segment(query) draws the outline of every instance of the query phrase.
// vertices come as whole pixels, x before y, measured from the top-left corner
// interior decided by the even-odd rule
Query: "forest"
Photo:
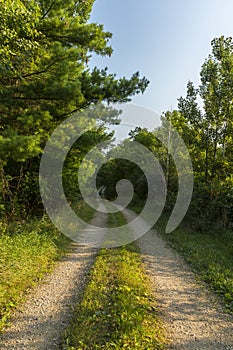
[[[65,194],[75,211],[88,220],[94,216],[91,210],[84,202],[78,183],[78,171],[83,158],[96,144],[105,143],[100,152],[101,157],[110,158],[97,173],[97,189],[104,188],[103,197],[111,201],[117,198],[116,187],[119,180],[126,179],[132,183],[134,189],[133,198],[128,207],[137,213],[141,212],[147,200],[148,182],[141,168],[132,162],[119,158],[117,154],[121,147],[135,141],[146,147],[158,160],[165,175],[167,193],[165,207],[157,227],[162,230],[176,202],[179,183],[176,166],[169,150],[173,145],[168,142],[166,148],[157,136],[172,127],[177,131],[187,147],[193,167],[194,186],[191,202],[180,229],[197,234],[196,238],[186,237],[190,245],[181,247],[184,236],[171,233],[168,239],[183,250],[191,263],[196,259],[190,255],[198,241],[205,242],[213,237],[216,247],[222,239],[226,247],[226,273],[219,268],[211,274],[205,273],[205,278],[223,297],[231,311],[233,306],[232,271],[230,265],[233,252],[232,240],[233,220],[233,38],[223,36],[214,38],[211,43],[212,50],[202,65],[200,73],[200,85],[196,87],[192,81],[187,82],[186,96],[177,96],[177,108],[163,113],[161,117],[161,125],[152,131],[142,127],[137,127],[129,132],[128,136],[121,144],[108,149],[114,135],[108,126],[121,123],[121,115],[114,107],[114,103],[129,103],[133,96],[144,93],[149,85],[149,79],[133,71],[131,77],[118,77],[106,69],[91,68],[89,63],[93,54],[110,57],[113,52],[110,42],[112,34],[104,30],[103,25],[89,22],[94,0],[65,1],[29,0],[0,0],[0,218],[0,260],[3,271],[8,271],[2,281],[0,302],[1,312],[0,330],[5,324],[11,309],[16,307],[24,292],[52,268],[53,263],[69,250],[70,241],[55,229],[47,216],[42,202],[39,185],[39,171],[41,158],[46,144],[55,129],[74,114],[83,113],[91,128],[74,143],[65,160],[62,176]],[[91,177],[96,170],[94,163],[88,162],[87,172]],[[27,272],[17,270],[27,261],[30,266]],[[194,267],[209,270],[205,260],[202,268],[196,260]],[[94,111],[95,118],[90,117],[87,111]],[[85,184],[88,189],[88,177]]]
[[[73,194],[71,182],[75,182],[75,172],[83,156],[95,143],[110,139],[112,135],[107,128],[108,123],[119,123],[119,116],[111,110],[110,103],[129,101],[132,95],[145,92],[149,82],[145,77],[140,78],[138,71],[129,78],[118,78],[106,70],[100,70],[96,67],[92,71],[88,66],[88,62],[93,52],[103,56],[111,55],[112,49],[108,44],[111,34],[103,31],[103,26],[87,22],[94,1],[67,2],[65,7],[59,2],[50,7],[44,2],[8,2],[1,10],[2,35],[1,40],[1,108],[0,163],[1,199],[0,206],[2,219],[8,220],[36,215],[44,215],[38,188],[38,173],[40,158],[47,140],[55,128],[70,115],[87,107],[99,105],[96,120],[96,128],[82,137],[77,147],[70,152],[66,174],[67,191]],[[224,229],[231,228],[233,219],[232,206],[232,141],[233,47],[232,38],[219,37],[212,40],[212,51],[202,66],[200,74],[201,85],[196,88],[192,82],[188,82],[186,97],[178,97],[178,105],[176,110],[164,112],[161,118],[162,124],[172,123],[183,139],[189,151],[192,160],[195,182],[192,202],[188,213],[193,225],[202,230],[217,225]],[[129,138],[145,145],[158,157],[167,175],[168,197],[167,209],[173,206],[177,187],[176,172],[171,160],[167,161],[167,151],[161,147],[153,132],[140,128],[131,131]],[[101,170],[105,177],[104,182],[110,192],[120,178],[129,178],[137,187],[135,193],[140,197],[145,196],[145,184],[139,169],[132,169],[133,165],[126,162],[121,166],[122,161],[116,160]],[[77,11],[80,16],[74,16]]]
[[[131,78],[118,78],[113,74],[109,74],[107,69],[101,70],[96,67],[92,71],[87,65],[92,52],[101,55],[111,55],[112,49],[108,44],[111,34],[103,31],[103,26],[87,22],[94,1],[66,2],[65,6],[59,1],[49,7],[46,1],[36,2],[6,1],[1,10],[1,24],[2,28],[1,45],[1,141],[1,171],[1,216],[7,219],[31,215],[43,210],[38,189],[38,173],[40,158],[44,147],[52,131],[66,118],[74,113],[87,107],[102,102],[126,102],[132,95],[142,92],[146,89],[148,82],[146,78],[140,78],[138,72],[134,73]],[[105,123],[112,121],[106,120],[104,111],[100,111],[100,115],[96,122],[102,121],[102,127],[97,127],[94,135],[87,135],[83,141],[73,160],[76,167],[82,153],[85,152],[86,144],[91,144],[97,138],[105,140],[108,136],[105,130]]]

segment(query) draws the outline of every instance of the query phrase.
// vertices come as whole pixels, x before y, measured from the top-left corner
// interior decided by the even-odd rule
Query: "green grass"
[[[0,222],[0,332],[5,327],[13,309],[25,298],[29,289],[37,284],[43,277],[46,273],[51,271],[55,262],[63,256],[69,249],[71,241],[57,230],[46,216],[45,217],[41,219],[35,219],[25,223],[12,223],[8,226]],[[92,210],[80,203],[76,206],[89,221],[93,214]]]
[[[89,276],[90,280],[84,292],[83,298],[80,304],[78,304],[71,323],[65,332],[63,350],[125,349],[140,350],[164,349],[165,339],[164,332],[158,319],[158,314],[154,298],[151,292],[149,281],[144,272],[142,266],[139,253],[135,245],[126,245],[128,246],[112,249],[102,249],[99,254]],[[124,224],[125,220],[121,213],[109,215],[108,227],[114,227],[116,222],[120,225]]]
[[[80,200],[79,202],[73,204],[72,207],[73,211],[83,220],[88,223],[89,222],[91,221],[95,213],[95,209],[94,209],[84,202],[85,201]]]
[[[185,227],[185,223],[184,223],[173,232],[169,234],[162,234],[162,237],[168,241],[184,258],[188,264],[192,267],[193,271],[199,275],[218,295],[220,295],[225,305],[229,312],[233,313],[233,232],[225,231],[227,232],[200,233],[191,231]],[[162,217],[156,225],[160,232],[163,232],[167,221],[167,217]]]

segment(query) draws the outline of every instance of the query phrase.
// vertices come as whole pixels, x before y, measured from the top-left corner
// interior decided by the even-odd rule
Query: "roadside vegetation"
[[[13,222],[9,224],[0,223],[0,331],[2,331],[7,322],[12,311],[26,296],[31,287],[39,283],[46,273],[51,272],[55,262],[61,258],[71,247],[71,241],[56,229],[46,215],[41,219],[34,219],[29,222]],[[80,202],[76,208],[87,221],[91,219],[94,211],[89,207]]]
[[[84,292],[82,301],[77,307],[70,325],[65,333],[64,340],[63,349],[68,350],[121,349],[125,348],[130,349],[147,350],[164,349],[166,344],[165,334],[159,321],[159,314],[156,303],[152,294],[149,281],[143,269],[138,250],[135,245],[131,244],[124,247],[109,249],[102,249],[99,253],[93,268],[90,273],[89,282]],[[123,225],[126,221],[121,213],[109,215],[108,227]]]

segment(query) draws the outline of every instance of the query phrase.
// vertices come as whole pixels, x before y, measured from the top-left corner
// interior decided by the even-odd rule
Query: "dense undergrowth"
[[[25,298],[28,290],[41,280],[46,273],[51,271],[55,262],[63,256],[69,249],[71,241],[56,229],[48,218],[45,216],[40,219],[33,219],[29,222],[13,222],[7,225],[0,222],[0,318],[0,331],[2,331],[8,320],[12,310]],[[93,214],[92,209],[80,202],[76,208],[86,220],[90,220]]]
[[[158,313],[154,299],[151,292],[149,282],[142,268],[139,252],[133,244],[123,247],[112,249],[102,249],[99,254],[90,275],[90,280],[85,290],[81,304],[78,305],[72,321],[65,334],[63,348],[65,350],[124,349],[136,349],[140,350],[149,349],[164,349],[165,339],[164,332],[158,320]],[[117,220],[118,225],[126,222],[121,213],[109,214],[109,227],[115,226]]]

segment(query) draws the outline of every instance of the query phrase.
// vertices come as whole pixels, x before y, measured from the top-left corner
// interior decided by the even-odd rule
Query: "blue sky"
[[[114,52],[111,58],[93,57],[90,64],[100,67],[109,67],[109,72],[113,72],[120,76],[128,77],[136,71],[140,71],[141,75],[145,75],[151,82],[149,87],[144,95],[133,98],[133,102],[153,110],[158,113],[176,108],[177,104],[177,98],[185,95],[187,82],[189,79],[197,85],[199,81],[199,72],[204,61],[211,52],[211,40],[222,35],[227,36],[233,36],[233,0],[147,0],[142,1],[136,0],[96,0],[94,4],[91,21],[104,24],[104,29],[113,33],[111,42]]]

